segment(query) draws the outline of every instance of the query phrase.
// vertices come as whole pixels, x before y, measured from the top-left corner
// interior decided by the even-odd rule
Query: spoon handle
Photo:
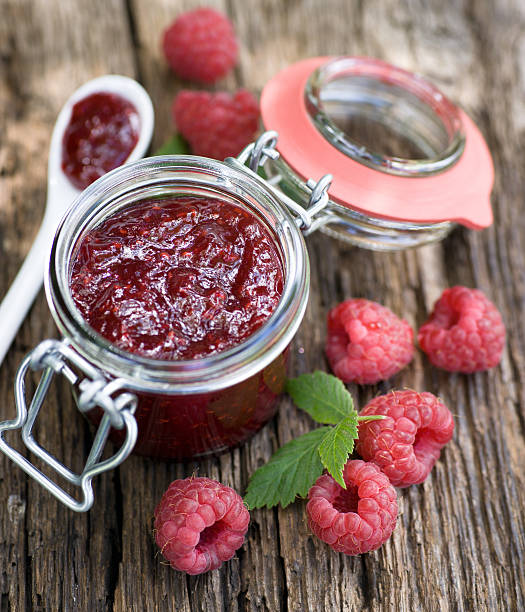
[[[40,289],[43,282],[45,267],[50,248],[50,244],[53,233],[49,223],[43,221],[33,244],[12,284],[0,305],[0,320],[1,324],[0,337],[0,365],[4,358],[26,315]]]

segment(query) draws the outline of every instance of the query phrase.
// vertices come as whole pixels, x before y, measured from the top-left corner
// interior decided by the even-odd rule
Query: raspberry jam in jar
[[[149,358],[170,361],[203,358],[226,350],[244,341],[265,322],[277,306],[282,293],[284,272],[279,248],[265,226],[248,210],[217,198],[181,196],[176,198],[144,200],[110,217],[86,234],[78,245],[72,268],[70,287],[75,304],[88,324],[98,333],[122,350]],[[139,429],[139,451],[170,456],[189,456],[209,450],[226,448],[240,441],[272,415],[276,397],[281,392],[284,381],[284,360],[280,357],[277,363],[234,390],[234,402],[230,394],[190,396],[182,410],[179,401],[175,411],[170,397],[142,396],[139,407],[145,411],[149,422]],[[148,431],[148,440],[142,441],[140,431]],[[140,409],[136,418],[143,419]]]
[[[99,333],[121,349],[148,357],[166,360],[193,359],[226,350],[247,338],[270,316],[280,299],[283,285],[283,270],[278,247],[266,228],[247,210],[217,199],[184,196],[167,200],[147,200],[136,204],[121,214],[110,217],[84,237],[78,249],[72,271],[71,290],[76,305],[87,322]]]
[[[190,459],[218,453],[245,441],[272,417],[285,382],[287,348],[304,314],[308,291],[308,266],[303,237],[291,215],[257,176],[233,165],[197,157],[156,157],[116,169],[85,190],[62,222],[55,239],[46,287],[55,319],[68,344],[108,379],[117,379],[122,389],[136,395],[138,434],[135,453],[174,459]],[[111,429],[112,440],[122,442],[127,431]],[[100,417],[94,409],[89,414],[95,422]]]
[[[138,142],[140,129],[138,112],[131,102],[114,93],[98,92],[90,95],[77,102],[72,108],[71,117],[64,133],[62,144],[62,170],[74,186],[82,190],[106,173],[121,165],[126,161]]]

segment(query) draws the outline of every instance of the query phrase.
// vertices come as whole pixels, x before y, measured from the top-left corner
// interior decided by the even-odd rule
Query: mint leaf
[[[172,138],[167,141],[158,149],[156,151],[153,155],[185,155],[190,153],[189,145],[181,135],[177,133]]]
[[[323,468],[318,450],[319,445],[331,427],[321,427],[292,440],[277,450],[268,463],[256,470],[251,477],[244,500],[249,509],[266,506],[270,508],[280,503],[283,508],[292,503],[297,495],[304,497],[317,478],[322,474]]]
[[[311,374],[304,374],[296,378],[288,380],[286,389],[296,405],[310,414],[315,421],[325,424],[336,424],[346,417],[358,414],[354,410],[352,397],[340,379],[336,377],[321,371],[316,371]]]
[[[343,478],[342,471],[347,461],[349,455],[353,450],[354,444],[354,440],[358,438],[357,421],[357,412],[355,414],[344,419],[335,426],[328,429],[319,446],[319,455],[323,465],[337,482],[346,490],[346,485]]]
[[[298,407],[306,411],[318,422],[334,426],[321,427],[287,443],[274,454],[268,463],[255,471],[249,482],[244,500],[249,509],[266,506],[270,508],[278,504],[284,508],[292,502],[297,495],[305,497],[309,489],[326,468],[333,478],[344,488],[343,469],[358,437],[358,421],[384,419],[384,415],[359,416],[353,405],[352,397],[338,378],[320,371],[310,374],[305,374],[286,382],[286,389]]]

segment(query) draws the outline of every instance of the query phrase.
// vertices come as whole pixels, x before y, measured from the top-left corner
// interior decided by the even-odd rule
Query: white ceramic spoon
[[[154,114],[151,100],[144,88],[131,78],[118,75],[105,75],[87,82],[75,91],[65,104],[57,118],[51,140],[48,165],[47,203],[42,223],[31,249],[0,306],[0,365],[38,292],[42,284],[54,235],[61,219],[81,191],[72,185],[61,169],[62,147],[63,134],[69,122],[73,104],[95,92],[106,92],[118,94],[131,102],[138,111],[140,118],[140,132],[137,144],[126,161],[130,162],[142,158],[146,152],[151,140],[154,122]]]

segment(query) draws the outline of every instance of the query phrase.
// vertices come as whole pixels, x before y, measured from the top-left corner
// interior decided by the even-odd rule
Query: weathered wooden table
[[[120,469],[97,479],[94,509],[80,516],[65,509],[2,456],[0,462],[0,610],[182,610],[186,611],[285,610],[318,612],[344,610],[524,610],[525,392],[525,182],[523,168],[525,125],[525,12],[521,0],[396,2],[392,0],[345,1],[219,0],[210,3],[232,16],[242,48],[239,65],[223,86],[231,89],[241,84],[256,91],[281,68],[307,55],[346,54],[375,56],[426,75],[471,114],[485,135],[495,160],[494,226],[480,233],[459,228],[441,244],[398,254],[370,253],[315,234],[308,241],[312,265],[312,290],[308,312],[292,347],[293,374],[328,368],[322,352],[327,309],[350,295],[379,300],[418,327],[444,287],[459,284],[482,288],[502,311],[509,333],[502,365],[487,373],[465,376],[437,371],[419,351],[412,364],[393,380],[372,388],[349,387],[359,405],[394,386],[428,390],[440,396],[456,415],[454,438],[424,485],[399,491],[400,517],[393,538],[378,551],[354,559],[336,553],[308,533],[303,501],[284,509],[254,511],[246,545],[221,570],[191,579],[161,563],[151,536],[154,506],[171,480],[199,471],[243,491],[250,473],[278,446],[311,428],[313,423],[284,397],[277,417],[245,446],[215,460],[186,466],[132,457]],[[171,130],[170,103],[180,84],[168,70],[160,54],[160,32],[180,12],[200,2],[162,0],[0,0],[0,294],[8,288],[35,234],[45,203],[47,149],[55,118],[66,97],[83,81],[104,73],[121,73],[137,77],[152,95],[156,112],[155,149]],[[65,391],[57,388],[41,419],[37,436],[69,464],[78,466],[91,444],[91,431]],[[41,339],[56,335],[43,294],[39,296],[0,371],[0,419],[14,416],[13,379],[22,356]]]

